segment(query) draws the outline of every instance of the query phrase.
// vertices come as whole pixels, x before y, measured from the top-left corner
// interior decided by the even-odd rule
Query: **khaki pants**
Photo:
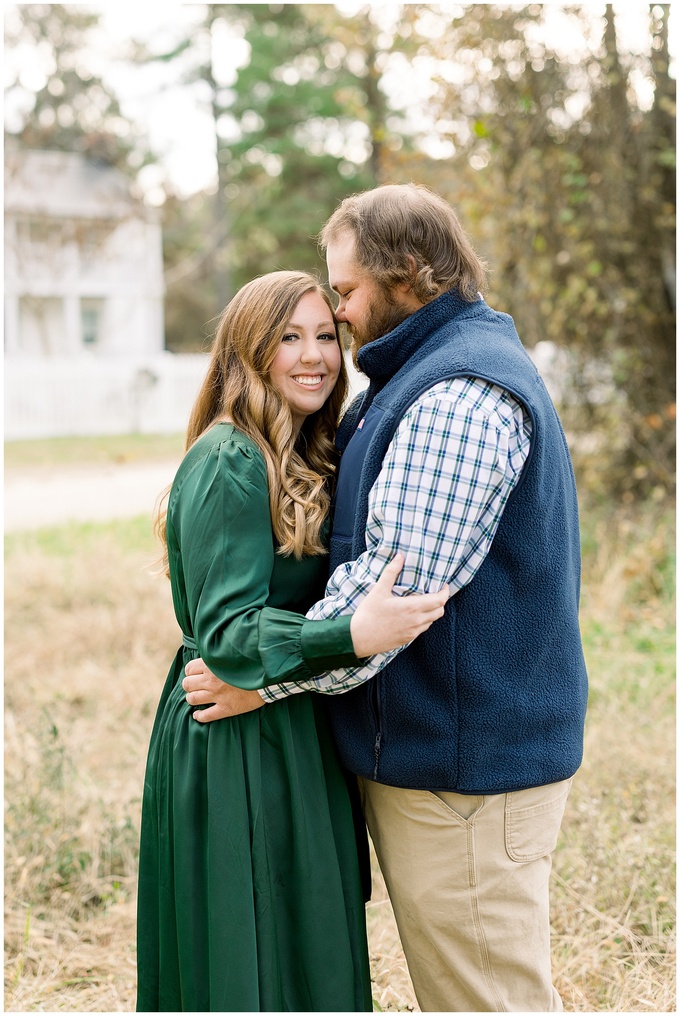
[[[561,999],[552,984],[550,960],[549,885],[552,852],[555,846],[571,781],[500,795],[471,796],[448,792],[411,791],[360,780],[367,824],[388,889],[419,1006],[423,1012],[562,1011]]]

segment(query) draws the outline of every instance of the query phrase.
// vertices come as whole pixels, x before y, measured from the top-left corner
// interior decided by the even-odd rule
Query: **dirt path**
[[[4,491],[4,513],[5,531],[12,532],[62,524],[69,521],[101,521],[144,514],[151,515],[158,494],[172,481],[178,462],[166,461],[128,464],[115,464],[53,470],[6,472]]]
[[[180,460],[162,462],[128,463],[45,469],[7,469],[5,473],[4,496],[4,520],[6,533],[57,525],[70,521],[105,521],[110,519],[132,517],[145,513],[151,516],[157,496],[172,480]],[[366,387],[367,379],[355,371],[348,354],[347,363],[351,392],[355,394]]]

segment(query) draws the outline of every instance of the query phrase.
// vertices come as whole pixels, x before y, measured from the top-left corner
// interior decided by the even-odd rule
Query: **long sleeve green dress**
[[[333,621],[306,621],[304,611],[323,594],[327,565],[324,557],[287,558],[275,553],[264,459],[254,443],[230,424],[218,424],[201,437],[185,456],[175,479],[168,504],[167,539],[174,610],[184,637],[165,684],[152,733],[144,785],[138,904],[138,1011],[372,1011],[363,897],[351,801],[318,696],[303,692],[241,716],[202,724],[194,721],[181,684],[187,662],[200,655],[219,677],[242,688],[254,689],[356,663],[346,617]]]

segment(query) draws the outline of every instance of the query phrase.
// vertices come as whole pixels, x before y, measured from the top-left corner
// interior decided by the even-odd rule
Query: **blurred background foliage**
[[[289,3],[200,5],[200,22],[164,52],[134,40],[119,57],[133,65],[155,60],[175,65],[186,85],[198,83],[214,124],[216,185],[186,198],[167,185],[164,204],[167,346],[176,352],[206,349],[215,318],[236,288],[255,275],[277,268],[305,268],[324,274],[313,237],[344,195],[386,182],[425,183],[449,199],[492,269],[489,303],[512,314],[523,342],[530,348],[547,339],[554,344],[551,369],[559,375],[560,407],[582,484],[591,494],[628,501],[664,500],[673,488],[675,417],[675,79],[671,75],[668,39],[669,4],[649,5],[647,43],[631,54],[619,42],[614,6],[571,5],[563,10],[584,42],[575,55],[544,30],[549,4],[417,4],[353,7]],[[26,146],[80,151],[126,170],[132,178],[156,158],[138,126],[128,121],[92,58],[91,38],[100,18],[95,5],[24,4],[6,22],[8,46],[28,41],[44,51],[48,81],[29,96],[22,121],[12,127],[13,139]],[[229,34],[243,39],[249,56],[226,87],[216,57]],[[403,101],[393,84],[415,71],[428,86]]]

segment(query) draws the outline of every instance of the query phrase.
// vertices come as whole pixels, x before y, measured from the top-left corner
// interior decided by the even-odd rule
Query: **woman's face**
[[[324,299],[317,293],[311,292],[304,295],[295,308],[288,323],[282,340],[270,370],[270,380],[290,406],[295,427],[299,430],[307,416],[319,410],[331,394],[337,380],[341,365],[341,351],[332,314]]]

